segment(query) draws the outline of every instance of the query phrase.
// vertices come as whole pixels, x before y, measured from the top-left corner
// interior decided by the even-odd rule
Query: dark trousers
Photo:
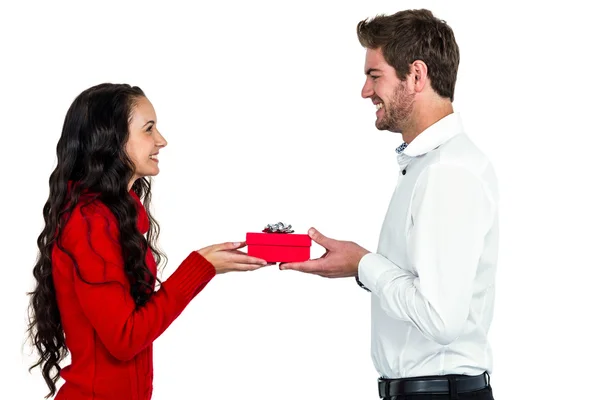
[[[386,397],[385,400],[494,400],[492,389],[489,384],[487,387],[482,389],[468,392],[462,392],[451,394],[430,394],[426,393],[416,394],[408,394]],[[447,375],[443,377],[450,381],[454,380],[457,375]],[[408,378],[405,380],[419,380],[419,378]],[[486,375],[489,383],[489,375]]]

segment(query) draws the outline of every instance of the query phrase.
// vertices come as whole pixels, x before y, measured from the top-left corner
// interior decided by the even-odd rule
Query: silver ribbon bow
[[[291,233],[295,232],[291,229],[291,225],[286,225],[281,222],[279,222],[275,224],[268,224],[263,230],[263,232],[270,233]]]

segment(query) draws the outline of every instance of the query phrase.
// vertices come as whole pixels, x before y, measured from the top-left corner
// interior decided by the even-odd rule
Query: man
[[[469,140],[452,105],[459,61],[459,50],[450,27],[427,10],[409,10],[360,22],[357,27],[359,42],[366,48],[365,83],[361,94],[376,105],[376,128],[402,133],[404,142],[396,151],[400,170],[398,182],[382,226],[377,252],[373,253],[352,242],[336,240],[326,237],[313,228],[308,231],[311,238],[327,250],[321,258],[300,263],[280,264],[282,270],[296,270],[328,277],[355,277],[359,284],[372,294],[372,359],[380,377],[378,387],[382,399],[429,399],[436,392],[436,399],[493,399],[488,373],[492,367],[492,356],[487,336],[493,312],[498,241],[497,184],[493,169],[485,155]]]

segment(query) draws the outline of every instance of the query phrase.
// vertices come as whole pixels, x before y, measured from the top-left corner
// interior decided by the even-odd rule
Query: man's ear
[[[426,86],[426,82],[428,78],[428,69],[426,64],[421,60],[417,60],[412,63],[411,68],[411,73],[415,92],[422,92]]]

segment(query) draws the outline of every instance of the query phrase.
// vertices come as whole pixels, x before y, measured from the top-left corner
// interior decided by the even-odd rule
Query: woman
[[[58,165],[51,175],[49,197],[43,209],[45,227],[38,239],[39,256],[33,271],[37,284],[31,295],[31,312],[28,333],[40,356],[31,369],[40,366],[51,396],[56,395],[56,384],[60,375],[65,381],[55,399],[110,399],[145,400],[151,398],[153,373],[152,344],[216,274],[232,271],[253,270],[268,264],[263,260],[248,256],[239,250],[245,243],[222,243],[193,251],[155,292],[156,272],[162,256],[155,246],[159,228],[149,211],[151,188],[149,177],[158,175],[158,153],[167,143],[157,129],[154,109],[140,88],[122,84],[101,84],[85,91],[76,98],[67,113],[57,149]],[[70,352],[71,364],[61,370],[59,363]]]

